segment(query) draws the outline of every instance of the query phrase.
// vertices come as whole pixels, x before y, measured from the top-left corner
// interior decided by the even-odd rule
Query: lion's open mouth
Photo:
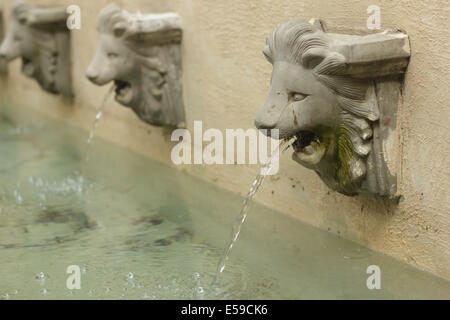
[[[32,60],[24,57],[22,59],[22,72],[26,75],[30,77],[32,77],[34,74],[34,68]]]
[[[306,164],[314,165],[320,162],[325,153],[325,147],[320,136],[311,131],[300,131],[295,134],[296,139],[292,145],[295,152],[294,154],[294,158],[299,161]]]
[[[129,104],[132,100],[133,97],[132,88],[131,84],[125,81],[119,80],[115,80],[114,82],[115,86],[116,100],[121,103],[124,104]]]

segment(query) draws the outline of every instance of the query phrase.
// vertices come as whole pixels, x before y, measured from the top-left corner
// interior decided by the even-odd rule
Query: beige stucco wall
[[[450,57],[450,7],[447,0],[421,0],[385,1],[348,0],[344,1],[316,0],[129,0],[115,2],[129,11],[155,12],[174,11],[183,16],[184,34],[182,53],[184,68],[183,83],[188,127],[192,128],[194,120],[202,120],[205,128],[251,128],[256,114],[265,97],[269,84],[271,65],[265,61],[261,53],[266,37],[275,26],[296,16],[321,18],[334,30],[365,28],[367,16],[366,9],[370,4],[378,4],[381,8],[382,27],[400,28],[410,35],[412,56],[404,88],[404,105],[402,114],[403,152],[403,199],[398,205],[390,202],[359,197],[351,198],[329,191],[314,173],[294,163],[287,154],[282,157],[280,174],[268,179],[257,197],[258,201],[311,224],[368,246],[444,277],[450,278],[450,220],[449,211],[450,167],[449,126],[450,74],[448,64]],[[83,76],[95,51],[99,36],[95,30],[97,13],[110,1],[74,0],[66,1],[40,0],[29,3],[56,5],[78,4],[81,8],[82,28],[73,32],[72,42],[74,103],[66,103],[61,98],[44,93],[35,82],[21,75],[19,60],[10,64],[8,77],[2,86],[3,93],[19,105],[27,105],[88,130],[108,88],[94,86]],[[169,131],[144,124],[128,109],[120,106],[111,99],[97,134],[170,165],[170,153],[172,145]],[[238,193],[245,194],[257,170],[257,166],[184,166],[184,170]],[[11,0],[2,1],[8,23]]]

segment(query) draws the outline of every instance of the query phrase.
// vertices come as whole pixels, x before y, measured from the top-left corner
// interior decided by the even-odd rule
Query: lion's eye
[[[116,58],[119,56],[115,53],[108,53],[108,58]]]
[[[296,92],[293,92],[289,94],[290,100],[293,101],[301,101],[305,99],[308,95]]]

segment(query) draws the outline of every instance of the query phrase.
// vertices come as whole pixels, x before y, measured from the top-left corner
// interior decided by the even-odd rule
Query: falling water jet
[[[81,165],[82,166],[81,171],[81,188],[84,198],[88,198],[88,188],[84,188],[85,181],[84,180],[85,175],[86,167],[89,161],[90,147],[100,120],[106,107],[106,103],[113,92],[116,86],[112,85],[106,94],[100,107],[97,113],[92,127],[88,137],[86,150],[85,151],[84,160]]]
[[[87,141],[87,148],[86,153],[85,160],[86,164],[89,160],[89,150],[100,120],[106,107],[106,103],[113,92],[115,88],[114,84],[113,86],[111,86],[104,98],[103,102],[96,116],[91,130]]]
[[[212,284],[216,284],[219,277],[224,271],[231,252],[239,236],[242,226],[246,219],[254,196],[264,181],[265,176],[269,175],[274,166],[274,164],[279,155],[287,150],[294,142],[296,138],[295,137],[289,140],[287,139],[281,141],[279,145],[266,163],[262,166],[251,187],[244,201],[240,212],[235,221],[232,230],[232,235],[228,244],[225,248],[220,261],[214,278]]]

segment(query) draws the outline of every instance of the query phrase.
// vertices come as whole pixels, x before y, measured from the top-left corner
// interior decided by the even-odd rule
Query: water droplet
[[[48,277],[44,272],[40,272],[34,277],[38,280],[44,280]]]
[[[45,288],[44,288],[40,290],[41,294],[46,295],[48,294],[48,290]]]
[[[17,189],[15,189],[14,192],[14,196],[16,200],[17,204],[21,205],[23,202],[23,198],[19,193]]]
[[[202,286],[198,286],[195,290],[194,294],[194,298],[197,299],[203,299],[204,297],[205,290],[204,289]]]
[[[147,294],[147,293],[146,291],[142,297],[142,299],[152,299],[152,297]]]
[[[43,181],[41,177],[39,177],[36,182],[36,186],[38,186],[39,187],[44,185]]]
[[[127,274],[127,278],[128,280],[132,280],[134,278],[134,274],[130,272],[130,273]]]
[[[35,278],[39,283],[42,287],[45,283],[45,280],[49,277],[43,272],[38,273],[35,277]]]

